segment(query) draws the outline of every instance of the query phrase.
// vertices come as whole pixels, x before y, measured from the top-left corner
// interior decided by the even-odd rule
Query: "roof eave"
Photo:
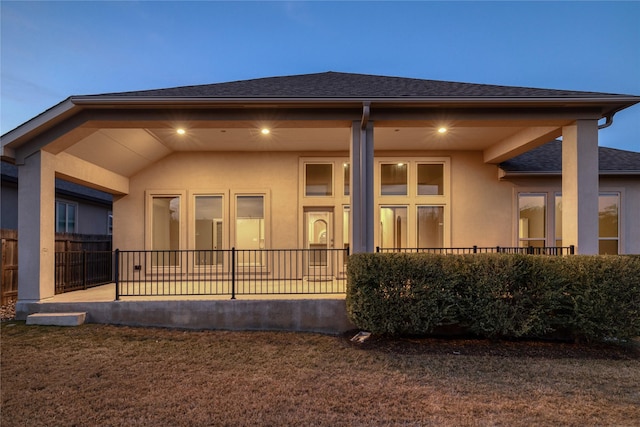
[[[549,177],[562,177],[562,171],[505,171],[500,169],[499,179],[520,178],[531,178],[538,177],[536,178]],[[640,176],[640,170],[600,170],[598,174],[600,176]]]
[[[69,98],[68,98],[21,125],[8,132],[0,137],[0,157],[8,159],[14,159],[14,147],[18,146],[22,140],[27,140],[36,135],[62,121],[83,108],[78,106]]]

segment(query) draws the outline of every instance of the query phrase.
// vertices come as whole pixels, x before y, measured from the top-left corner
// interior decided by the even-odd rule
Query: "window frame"
[[[222,247],[217,250],[229,250],[229,236],[230,232],[229,217],[229,190],[211,189],[209,190],[192,190],[188,192],[189,208],[189,220],[188,249],[191,251],[196,251],[196,234],[197,229],[196,224],[196,199],[199,197],[222,197]],[[224,260],[222,264],[197,264],[194,259],[193,266],[194,272],[200,272],[216,270],[222,270],[224,265]]]
[[[550,225],[551,221],[549,219],[550,214],[549,201],[549,192],[541,191],[540,192],[534,191],[518,191],[516,199],[516,247],[529,247],[529,245],[525,246],[521,246],[521,242],[543,242],[543,246],[549,246],[550,232]],[[544,212],[543,216],[544,224],[543,226],[544,234],[543,238],[535,237],[527,237],[525,238],[521,237],[521,229],[520,222],[521,224],[520,209],[520,196],[542,196],[544,199]],[[555,242],[555,226],[554,228],[553,237]],[[555,198],[554,200],[554,216],[555,214]]]
[[[418,207],[426,206],[443,207],[443,248],[451,247],[451,158],[442,156],[430,157],[404,157],[392,156],[388,157],[380,156],[375,159],[374,181],[375,203],[374,222],[375,226],[374,235],[375,246],[382,247],[380,240],[380,208],[391,206],[407,206],[408,210],[407,216],[408,230],[407,248],[418,248],[418,242],[417,232],[418,228]],[[381,195],[381,164],[402,163],[407,165],[408,183],[408,195]],[[419,164],[439,164],[443,166],[443,195],[418,195],[418,168]]]
[[[159,198],[176,197],[180,199],[179,216],[179,229],[178,247],[177,251],[181,251],[187,248],[187,222],[186,217],[187,207],[185,202],[187,199],[186,191],[182,190],[147,190],[145,193],[145,251],[153,251],[153,201],[155,197]],[[161,265],[163,266],[152,265],[150,253],[145,263],[147,267],[146,269],[147,273],[172,273],[181,274],[185,264],[182,255],[178,258],[180,262],[178,265]]]
[[[62,199],[55,199],[55,233],[65,233],[72,234],[77,233],[79,220],[79,207],[78,203]],[[65,216],[64,231],[60,231],[58,227],[59,222],[58,213],[58,205],[64,205],[65,209]],[[68,216],[69,208],[73,208],[75,216],[74,221],[73,230],[69,230],[69,223]]]
[[[548,188],[543,189],[539,187],[526,188],[522,187],[515,188],[514,203],[514,237],[515,245],[519,246],[519,208],[518,199],[520,194],[546,194],[546,208],[547,236],[545,241],[545,245],[551,247],[565,247],[562,236],[558,239],[556,232],[557,225],[562,223],[562,218],[556,215],[557,211],[556,207],[558,198],[562,199],[562,193],[561,188],[555,186],[552,188]],[[618,199],[618,254],[623,254],[624,242],[624,204],[625,198],[624,193],[624,189],[620,188],[604,187],[600,186],[598,194],[598,198],[603,195],[617,195]],[[598,241],[605,240],[617,240],[614,238],[601,238],[598,230]],[[598,213],[601,211],[598,207]],[[553,204],[550,206],[551,200]]]

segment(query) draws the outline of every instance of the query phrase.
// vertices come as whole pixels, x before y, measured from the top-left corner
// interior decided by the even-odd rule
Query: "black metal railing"
[[[346,293],[346,261],[349,249],[267,249],[245,250],[233,248],[225,250],[115,251],[115,269],[116,299],[126,296],[215,295],[229,295],[232,299],[239,295],[292,294],[323,294]]]
[[[68,251],[55,253],[55,293],[57,294],[94,287],[114,281],[112,265],[113,255],[112,251]]]
[[[293,294],[329,294],[346,292],[346,263],[350,249],[269,249],[241,250],[233,249],[225,250],[113,251],[58,252],[55,258],[55,290],[57,294],[115,282],[116,300],[122,296],[227,295],[234,299],[238,295]],[[376,248],[376,252],[432,253],[443,254],[514,253],[536,255],[572,255],[576,252],[574,246],[560,247],[484,247],[475,246],[452,248]]]
[[[386,248],[376,247],[376,252],[380,253],[385,252],[423,253],[446,254],[459,254],[496,253],[540,255],[552,255],[556,256],[567,255],[573,255],[575,252],[575,247],[572,245],[565,247],[503,247],[499,246],[489,247],[482,247],[476,246],[468,247],[446,248]]]

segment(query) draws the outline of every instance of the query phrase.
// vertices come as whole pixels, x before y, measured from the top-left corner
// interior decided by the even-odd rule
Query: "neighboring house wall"
[[[18,194],[17,181],[8,179],[3,176],[0,189],[0,229],[10,229],[15,230],[17,229],[18,217],[17,206]]]
[[[60,230],[60,232],[68,232],[77,234],[98,235],[108,235],[109,216],[112,210],[112,199],[111,195],[62,180],[56,178],[56,202],[66,203],[75,207],[75,227],[71,230]],[[14,230],[18,228],[18,174],[16,166],[2,162],[1,213],[0,228]],[[57,206],[52,206],[52,215],[56,215]]]

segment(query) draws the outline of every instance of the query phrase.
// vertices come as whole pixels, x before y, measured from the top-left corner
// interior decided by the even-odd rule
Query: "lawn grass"
[[[479,346],[492,351],[470,350],[453,342],[430,340],[416,345],[353,344],[343,337],[301,333],[197,331],[120,327],[90,324],[72,328],[25,326],[22,321],[1,323],[1,426],[169,426],[242,425],[387,426],[547,426],[638,425],[640,418],[640,361],[636,350],[601,354],[597,351],[567,354],[544,350],[556,344],[545,344],[533,353],[517,351],[518,343],[493,343]]]

